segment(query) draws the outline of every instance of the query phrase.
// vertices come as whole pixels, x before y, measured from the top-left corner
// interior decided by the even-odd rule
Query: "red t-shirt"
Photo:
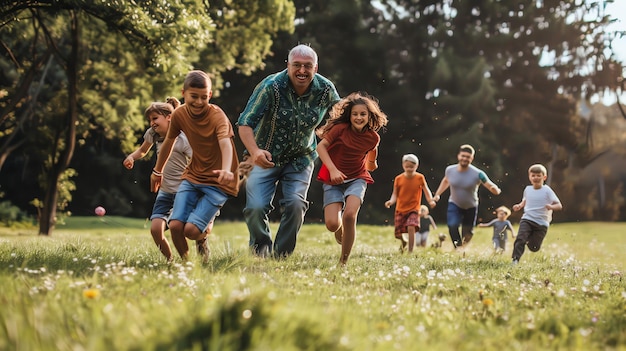
[[[329,143],[328,152],[333,162],[338,169],[346,175],[347,179],[356,179],[358,178],[365,179],[369,185],[374,182],[369,172],[366,168],[366,159],[367,153],[377,147],[380,141],[380,137],[376,132],[369,130],[362,133],[357,132],[352,129],[350,123],[344,123],[333,126],[323,138]]]

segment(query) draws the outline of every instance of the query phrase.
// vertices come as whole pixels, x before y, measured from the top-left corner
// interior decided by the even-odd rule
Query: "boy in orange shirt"
[[[432,209],[437,205],[433,198],[424,176],[416,171],[420,162],[415,154],[407,154],[402,157],[402,165],[404,172],[395,177],[393,191],[390,199],[385,202],[385,207],[389,208],[396,203],[394,220],[395,224],[395,229],[394,233],[396,238],[402,241],[400,251],[403,253],[407,246],[407,242],[403,237],[403,233],[408,233],[408,251],[412,253],[415,243],[415,234],[420,225],[420,211],[422,192]]]

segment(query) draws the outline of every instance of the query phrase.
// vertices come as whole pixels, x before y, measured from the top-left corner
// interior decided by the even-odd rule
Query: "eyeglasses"
[[[304,67],[305,69],[305,70],[309,71],[313,69],[314,67],[314,65],[310,63],[304,63],[306,64],[295,62],[297,63],[290,63],[291,67],[292,67],[297,70],[299,70]]]

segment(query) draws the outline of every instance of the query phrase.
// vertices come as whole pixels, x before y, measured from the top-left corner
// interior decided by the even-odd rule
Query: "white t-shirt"
[[[163,176],[160,189],[165,192],[170,193],[176,193],[179,186],[182,181],[181,177],[192,156],[192,150],[185,134],[181,132],[181,133],[176,139],[170,157],[163,170]],[[144,140],[156,145],[156,149],[157,155],[160,151],[163,139],[159,137],[159,135],[150,128],[146,132],[144,135]]]
[[[526,201],[524,209],[524,214],[522,215],[522,219],[526,219],[547,227],[552,220],[552,210],[545,209],[547,205],[560,201],[556,194],[548,185],[543,185],[540,189],[535,189],[532,185],[528,185],[523,192],[523,197]]]

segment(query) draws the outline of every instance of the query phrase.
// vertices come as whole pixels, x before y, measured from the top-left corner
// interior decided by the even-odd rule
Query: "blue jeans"
[[[195,225],[201,233],[205,231],[210,221],[212,221],[218,212],[228,199],[228,195],[224,193],[221,189],[215,186],[191,183],[187,180],[183,180],[180,185],[176,194],[170,220],[177,220],[186,223],[191,223]]]
[[[473,230],[476,222],[477,214],[477,207],[466,209],[462,209],[452,202],[448,202],[447,215],[447,223],[450,236],[455,248],[462,245],[470,241],[473,235]],[[463,237],[461,238],[459,231],[459,226],[462,226],[462,231]]]
[[[256,165],[249,174],[246,184],[246,206],[243,211],[250,235],[249,245],[258,254],[262,254],[262,250],[269,250],[276,257],[284,257],[290,255],[295,249],[297,237],[303,223],[305,214],[309,206],[307,195],[314,167],[312,162],[308,167],[301,171],[295,170],[291,164],[280,167],[264,169]],[[269,222],[269,214],[274,208],[272,204],[279,181],[281,185],[283,197],[279,202],[281,213],[281,218],[274,244],[272,244]]]

